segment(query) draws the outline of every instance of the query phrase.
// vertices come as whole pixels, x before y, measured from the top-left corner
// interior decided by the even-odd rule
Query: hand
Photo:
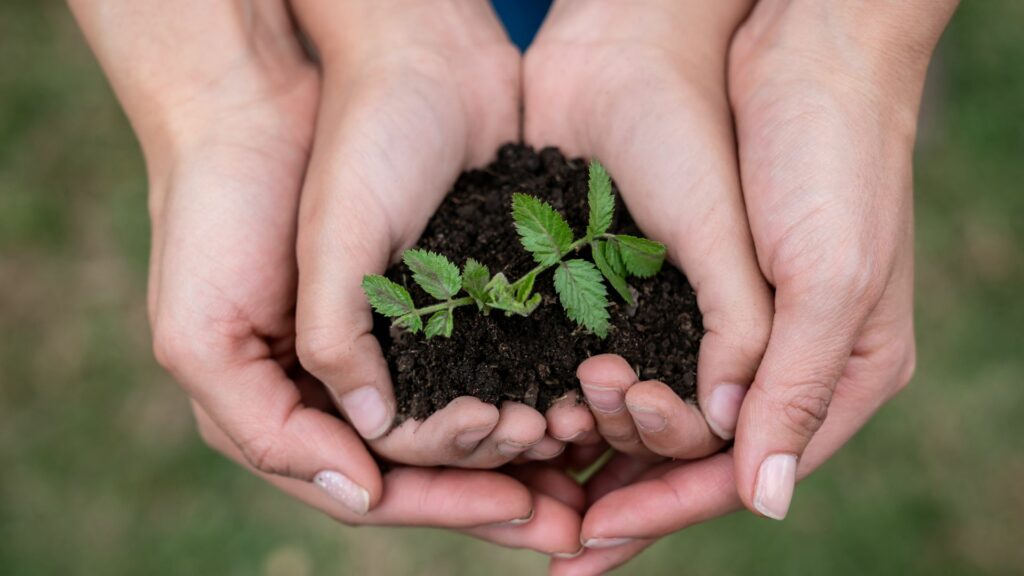
[[[320,77],[296,41],[283,4],[261,3],[250,14],[231,4],[139,2],[112,4],[78,0],[71,4],[109,75],[142,144],[149,169],[153,230],[149,306],[157,356],[191,396],[202,433],[210,444],[296,495],[345,522],[431,525],[461,528],[496,542],[550,552],[573,552],[578,546],[578,513],[565,503],[565,484],[531,492],[522,482],[495,474],[397,468],[383,478],[359,437],[337,414],[321,384],[300,368],[295,353],[296,260],[294,251],[300,188],[307,164],[319,102]],[[495,526],[512,520],[520,525]]]
[[[777,520],[786,515],[795,482],[822,464],[910,379],[914,362],[912,311],[912,191],[911,162],[917,111],[928,59],[954,4],[903,4],[865,14],[858,6],[761,2],[745,22],[732,43],[729,70],[730,97],[736,119],[744,197],[761,270],[775,288],[775,314],[767,350],[739,414],[734,452],[699,461],[645,468],[623,457],[595,482],[591,497],[600,497],[586,515],[581,537],[619,544],[559,565],[557,572],[566,574],[608,569],[637,554],[652,539],[743,506]],[[915,34],[906,34],[908,20],[918,22]]]
[[[725,82],[725,55],[730,35],[747,8],[747,2],[717,3],[712,11],[706,3],[658,1],[625,5],[595,2],[557,2],[525,61],[525,136],[532,145],[558,145],[572,155],[597,156],[616,179],[627,207],[645,234],[666,244],[670,261],[683,270],[696,292],[706,331],[700,350],[697,387],[700,404],[718,428],[709,427],[700,411],[659,382],[636,382],[636,375],[623,359],[609,355],[590,358],[577,372],[601,433],[618,451],[649,459],[658,457],[697,458],[719,450],[733,430],[743,392],[753,379],[767,339],[771,312],[770,293],[757,265],[741,194]]]
[[[518,138],[520,57],[486,4],[476,1],[446,1],[423,3],[302,1],[295,3],[299,18],[315,43],[323,63],[324,82],[317,137],[302,194],[298,240],[299,283],[297,316],[299,357],[303,365],[326,384],[346,417],[381,456],[405,464],[491,468],[524,454],[541,459],[559,454],[564,443],[546,435],[546,418],[524,404],[506,403],[499,409],[472,397],[461,397],[424,421],[407,421],[388,434],[395,417],[395,406],[388,368],[372,328],[372,314],[360,285],[364,273],[380,273],[416,240],[461,170],[486,163],[502,143]],[[591,420],[584,408],[565,403],[559,413],[586,422]]]

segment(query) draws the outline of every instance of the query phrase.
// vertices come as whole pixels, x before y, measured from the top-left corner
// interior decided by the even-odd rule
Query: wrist
[[[399,49],[428,47],[440,51],[459,49],[471,50],[476,47],[510,43],[488,0],[425,0],[417,2],[394,0],[293,0],[293,6],[299,23],[315,46],[326,67],[347,64],[373,58]]]

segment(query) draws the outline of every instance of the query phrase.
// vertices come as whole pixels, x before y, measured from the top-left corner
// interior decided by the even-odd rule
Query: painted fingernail
[[[560,552],[552,553],[551,556],[555,558],[562,559],[570,559],[575,558],[581,555],[586,549],[586,547],[582,546],[577,551],[570,553],[564,553]]]
[[[630,405],[627,404],[630,413],[637,425],[643,430],[647,432],[659,432],[665,429],[667,425],[666,419],[656,410],[650,408]]]
[[[618,388],[585,385],[582,385],[588,403],[597,411],[606,414],[614,414],[623,410],[624,406],[624,396],[622,391]]]
[[[368,512],[369,504],[369,495],[367,491],[347,477],[339,472],[330,470],[325,470],[317,473],[314,477],[313,482],[333,498],[343,504],[346,508],[359,515],[364,515]]]
[[[778,520],[784,519],[788,511],[794,490],[797,460],[796,454],[773,454],[764,459],[760,467],[756,482],[754,501],[754,508],[766,517]]]
[[[352,391],[341,397],[341,407],[352,424],[364,439],[371,440],[378,438],[388,431],[391,424],[391,418],[389,409],[378,389],[372,386],[363,386]]]
[[[583,542],[584,548],[597,549],[609,548],[622,545],[633,541],[633,538],[592,538]]]
[[[455,439],[456,446],[467,450],[475,448],[477,444],[489,435],[493,428],[492,426],[485,426],[464,431],[458,434]]]
[[[723,439],[728,440],[734,437],[741,405],[746,393],[746,387],[734,384],[721,384],[712,392],[707,402],[706,417],[709,426],[716,435]]]

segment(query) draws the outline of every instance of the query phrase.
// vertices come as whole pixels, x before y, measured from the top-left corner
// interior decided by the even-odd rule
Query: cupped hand
[[[384,476],[358,435],[337,413],[321,383],[301,368],[295,350],[295,314],[298,273],[295,250],[300,193],[313,142],[321,90],[320,74],[301,49],[284,3],[233,4],[136,2],[115,5],[91,0],[75,0],[71,5],[113,84],[144,149],[149,177],[153,234],[148,303],[157,357],[191,397],[203,436],[213,446],[319,508],[346,522],[431,525],[458,528],[503,544],[565,554],[578,548],[579,515],[574,508],[526,483],[492,473],[435,471],[398,467]]]
[[[660,381],[639,382],[626,360],[608,355],[591,358],[581,365],[577,374],[602,436],[619,451],[652,461],[659,457],[696,458],[718,451],[733,432],[743,393],[753,379],[770,329],[771,303],[768,287],[759,271],[743,205],[725,79],[726,54],[729,37],[748,6],[746,2],[707,3],[656,1],[623,5],[595,2],[557,2],[528,54],[524,65],[525,139],[534,146],[557,145],[569,154],[600,158],[615,179],[628,209],[645,234],[668,245],[668,259],[683,271],[694,288],[706,332],[700,348],[697,379],[698,399],[709,419]]]
[[[508,402],[498,408],[471,397],[460,397],[424,421],[408,420],[392,430],[397,410],[388,368],[373,329],[373,316],[360,285],[364,274],[381,272],[415,241],[461,171],[487,163],[502,143],[518,139],[520,56],[485,3],[460,1],[409,3],[381,2],[329,2],[312,0],[296,2],[299,20],[312,37],[322,61],[323,85],[316,140],[303,189],[298,232],[298,267],[297,348],[301,364],[328,387],[344,415],[381,456],[404,464],[491,468],[521,456],[548,459],[561,451],[563,443],[548,435],[545,417],[526,405]],[[583,407],[568,410],[568,418],[589,419]]]
[[[590,498],[597,500],[585,517],[581,538],[610,545],[554,567],[557,574],[583,574],[602,571],[631,558],[655,538],[744,506],[769,518],[782,519],[787,513],[795,482],[822,464],[909,381],[914,365],[912,306],[912,154],[918,104],[929,57],[955,3],[945,3],[929,13],[915,34],[906,34],[902,23],[922,17],[909,3],[868,14],[857,7],[760,2],[732,40],[729,64],[729,94],[736,120],[744,198],[761,272],[775,288],[773,321],[765,355],[739,412],[733,451],[698,461],[647,466],[622,456],[592,484]]]

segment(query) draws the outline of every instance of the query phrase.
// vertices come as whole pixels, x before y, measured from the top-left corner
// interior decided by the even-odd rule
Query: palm
[[[266,81],[264,91],[238,97],[239,104],[229,104],[215,112],[222,121],[216,134],[176,161],[169,187],[156,210],[154,251],[151,274],[151,309],[186,309],[200,318],[154,318],[154,323],[198,320],[203,325],[216,327],[216,334],[197,334],[198,346],[227,336],[239,348],[262,342],[260,355],[278,354],[292,347],[276,345],[280,341],[293,341],[296,274],[294,245],[299,192],[312,141],[319,82],[315,71],[297,66],[284,85]]]

